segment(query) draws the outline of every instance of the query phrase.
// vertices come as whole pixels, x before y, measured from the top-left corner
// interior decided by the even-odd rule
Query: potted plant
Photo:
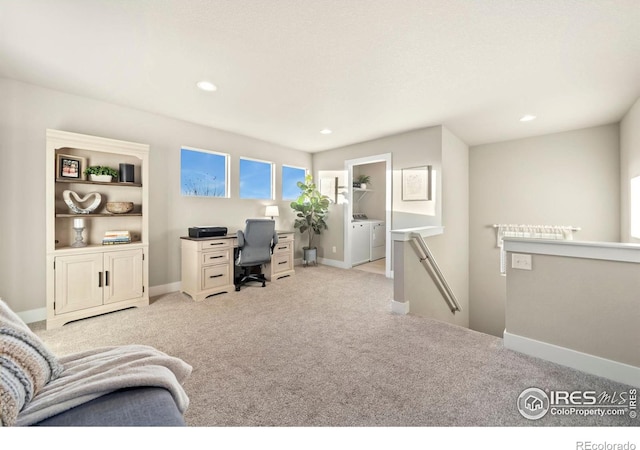
[[[107,182],[111,182],[112,178],[118,176],[118,171],[112,168],[105,166],[91,166],[84,170],[84,175],[89,175],[91,181]]]
[[[297,185],[301,190],[300,195],[296,201],[291,202],[290,206],[296,213],[296,219],[294,223],[294,227],[300,230],[301,234],[307,233],[308,239],[308,245],[303,247],[304,255],[304,262],[307,266],[310,262],[317,263],[317,248],[313,246],[313,238],[324,230],[328,228],[325,219],[328,213],[329,203],[329,197],[320,193],[317,189],[314,183],[311,175],[306,175],[304,183],[298,181]]]
[[[370,176],[366,175],[359,175],[357,178],[357,182],[358,186],[354,186],[354,187],[358,187],[362,189],[366,189],[367,187],[367,185],[370,181]]]

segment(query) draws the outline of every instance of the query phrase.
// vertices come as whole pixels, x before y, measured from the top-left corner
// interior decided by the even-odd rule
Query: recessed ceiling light
[[[197,83],[197,87],[202,90],[210,92],[218,90],[217,89],[217,87],[212,83],[208,81],[204,80]]]
[[[321,129],[320,133],[326,135],[331,134],[332,132],[332,130],[326,128],[322,130]]]
[[[522,122],[526,122],[531,121],[536,119],[536,116],[532,115],[525,115],[519,120]]]

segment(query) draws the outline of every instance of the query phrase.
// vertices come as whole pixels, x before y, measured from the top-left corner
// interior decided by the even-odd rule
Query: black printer
[[[188,229],[189,237],[193,238],[197,238],[218,237],[227,235],[228,230],[226,227],[208,226],[197,226],[195,227],[191,227]]]

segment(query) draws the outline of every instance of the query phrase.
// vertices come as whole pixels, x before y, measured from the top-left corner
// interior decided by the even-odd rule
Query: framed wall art
[[[425,201],[432,200],[431,178],[432,168],[431,164],[425,166],[406,168],[402,169],[402,201]]]

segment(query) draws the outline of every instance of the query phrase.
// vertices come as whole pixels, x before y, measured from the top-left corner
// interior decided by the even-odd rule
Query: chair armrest
[[[238,230],[237,233],[238,248],[240,248],[244,247],[245,240],[244,237],[244,233],[242,230]]]

